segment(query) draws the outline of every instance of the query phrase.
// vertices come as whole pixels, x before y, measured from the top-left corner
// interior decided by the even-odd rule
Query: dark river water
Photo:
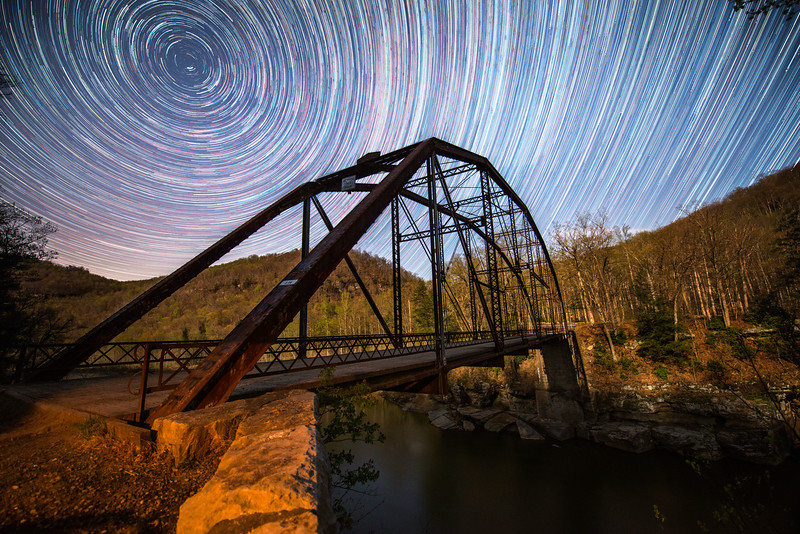
[[[372,458],[382,474],[366,495],[352,493],[349,506],[355,518],[360,518],[353,531],[361,533],[464,533],[477,532],[594,533],[703,532],[697,521],[702,521],[710,532],[740,532],[734,524],[716,522],[713,514],[733,510],[738,517],[749,517],[745,532],[800,532],[800,462],[796,456],[776,468],[731,461],[716,462],[702,467],[698,475],[682,456],[656,451],[643,454],[628,453],[582,441],[532,443],[513,435],[484,432],[442,431],[430,425],[426,415],[405,412],[391,403],[381,401],[370,412],[372,420],[380,423],[387,440],[382,444],[351,446],[361,460]],[[725,485],[730,487],[733,499],[726,498]],[[664,520],[656,519],[655,506]]]

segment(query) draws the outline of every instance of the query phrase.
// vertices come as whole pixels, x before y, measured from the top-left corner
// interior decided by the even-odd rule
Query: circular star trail
[[[724,1],[598,2],[586,7],[573,2],[341,2],[227,1],[4,0],[0,8],[0,43],[5,67],[17,82],[13,98],[0,103],[0,173],[2,197],[55,223],[60,228],[50,241],[61,261],[121,280],[167,274],[300,182],[352,164],[363,152],[392,150],[435,136],[487,157],[527,203],[542,230],[585,211],[607,210],[611,223],[649,230],[677,218],[676,206],[714,200],[764,174],[797,163],[800,158],[800,16],[788,21],[778,12],[750,21]],[[296,232],[288,239],[278,224],[256,235],[234,251],[243,256],[299,247]]]

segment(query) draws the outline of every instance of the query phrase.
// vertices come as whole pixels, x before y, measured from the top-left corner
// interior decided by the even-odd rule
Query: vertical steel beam
[[[302,225],[301,248],[301,259],[305,259],[308,255],[310,242],[310,200],[307,198],[303,200],[302,211]],[[305,358],[307,350],[308,324],[308,306],[307,301],[300,310],[299,319],[299,328],[298,337],[300,338],[299,347],[299,358]]]
[[[391,207],[392,256],[393,294],[394,330],[396,343],[398,348],[403,347],[402,293],[402,274],[400,248],[401,237],[399,206],[399,197],[392,200]]]
[[[487,283],[489,287],[492,318],[492,322],[490,326],[497,351],[503,351],[503,334],[502,312],[500,298],[499,277],[497,269],[497,253],[487,240],[485,248],[487,261]],[[493,198],[490,179],[486,171],[480,171],[485,231],[488,237],[492,242],[496,242],[494,227]]]
[[[393,340],[393,345],[397,348],[398,346],[395,340],[392,332],[389,328],[380,311],[377,305],[359,274],[355,265],[348,252],[344,259],[356,282],[362,292],[385,333],[389,338]],[[314,197],[312,200],[321,218],[330,232],[333,228],[331,222],[319,201]]]
[[[437,199],[437,187],[434,168],[433,155],[428,159],[426,168],[429,205],[429,219],[432,271],[432,289],[434,320],[436,366],[439,370],[439,390],[442,395],[447,393],[445,366],[446,366],[444,332],[442,286],[442,279],[444,274],[441,227],[441,223]]]

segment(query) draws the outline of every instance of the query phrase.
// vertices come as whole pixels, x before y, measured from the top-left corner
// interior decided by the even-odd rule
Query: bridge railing
[[[371,335],[279,338],[277,342],[271,345],[247,376],[251,377],[302,370],[319,367],[406,355],[431,350],[437,341],[432,333],[404,333],[400,341],[389,335]],[[73,371],[69,378],[83,378],[139,370],[146,360],[151,366],[156,365],[159,373],[158,386],[169,382],[182,371],[188,371],[209,355],[221,340],[194,340],[190,341],[165,341],[117,342],[104,345],[93,353]],[[26,373],[46,365],[61,351],[75,344],[43,344],[24,346],[20,348],[15,359],[15,381],[22,381]],[[446,332],[445,343],[449,347],[492,340],[491,331],[472,332]],[[505,331],[505,337],[530,335],[536,333],[529,330]]]
[[[195,341],[162,341],[109,343],[96,351],[68,375],[66,379],[75,379],[119,375],[130,375],[128,390],[131,394],[139,396],[140,406],[136,419],[142,421],[145,413],[145,400],[148,393],[173,389],[189,372],[203,361],[221,341],[217,340],[199,340]],[[251,370],[244,378],[252,378],[409,355],[434,350],[437,337],[432,333],[410,333],[402,335],[401,339],[386,335],[372,335],[280,338],[272,344]],[[23,380],[26,373],[49,363],[61,351],[74,345],[68,344],[48,344],[21,347],[16,358],[15,377],[17,382]],[[479,343],[493,340],[489,330],[474,332],[446,332],[444,341],[447,348]],[[538,333],[529,330],[505,331],[505,337],[530,336]]]

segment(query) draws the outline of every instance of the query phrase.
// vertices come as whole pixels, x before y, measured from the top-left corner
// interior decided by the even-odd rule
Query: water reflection
[[[387,442],[373,445],[354,444],[352,448],[361,459],[373,458],[381,474],[370,495],[361,497],[354,512],[355,518],[367,513],[354,528],[359,533],[535,532],[540,533],[590,532],[597,533],[660,532],[653,508],[655,504],[666,519],[663,525],[665,532],[702,532],[696,521],[703,520],[712,532],[735,531],[731,525],[723,527],[713,521],[712,511],[725,501],[721,486],[737,477],[762,474],[766,467],[736,462],[719,462],[706,469],[707,477],[700,477],[677,455],[658,451],[637,455],[580,441],[533,443],[514,436],[480,432],[441,431],[429,425],[426,415],[405,412],[390,403],[381,401],[371,411],[371,419],[380,422]],[[765,515],[779,532],[800,532],[796,501],[800,495],[800,464],[795,456],[777,468],[770,468],[773,497],[768,496],[768,486],[748,488],[769,507]],[[749,505],[756,496],[751,495],[742,500]],[[757,529],[768,529],[763,521]]]

